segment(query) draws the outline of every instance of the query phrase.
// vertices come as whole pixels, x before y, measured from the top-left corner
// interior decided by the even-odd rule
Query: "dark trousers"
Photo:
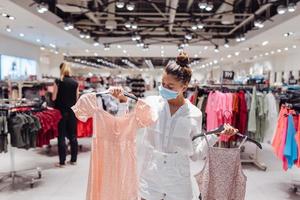
[[[77,160],[78,149],[77,134],[77,121],[76,117],[74,113],[71,109],[67,110],[61,110],[62,118],[59,123],[59,128],[58,126],[59,133],[58,140],[58,144],[59,160],[60,164],[65,164],[67,152],[67,148],[65,138],[67,137],[70,142],[71,150],[71,162],[76,162]]]

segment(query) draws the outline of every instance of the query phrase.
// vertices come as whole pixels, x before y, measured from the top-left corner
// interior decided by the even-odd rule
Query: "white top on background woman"
[[[159,88],[160,96],[151,96],[146,98],[146,102],[150,105],[158,117],[157,121],[150,127],[146,128],[144,143],[143,145],[148,149],[143,163],[140,175],[140,194],[143,200],[193,200],[193,195],[190,170],[189,158],[195,158],[195,155],[203,154],[208,145],[201,138],[193,142],[192,139],[193,136],[202,132],[202,112],[185,98],[183,94],[187,88],[192,76],[192,70],[188,65],[189,59],[185,53],[181,53],[177,58],[177,62],[172,62],[167,65],[163,73],[162,84]],[[112,94],[122,101],[126,101],[121,91],[115,90]],[[212,145],[218,140],[216,135],[209,137],[209,141]],[[225,134],[232,134],[235,130],[230,126],[225,129]]]

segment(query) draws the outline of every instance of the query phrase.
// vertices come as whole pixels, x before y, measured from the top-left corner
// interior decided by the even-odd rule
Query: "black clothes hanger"
[[[193,137],[192,139],[193,141],[199,137],[204,137],[206,135],[217,134],[225,130],[224,125],[221,125],[221,126],[216,129],[215,129],[211,131],[206,132],[205,134],[203,133],[200,134]],[[240,133],[238,133],[235,135],[244,139],[246,138],[246,141],[248,141],[255,144],[256,145],[261,149],[262,149],[262,145],[257,141],[248,137],[249,136],[246,136]]]
[[[133,95],[128,93],[129,92],[124,92],[124,96],[125,96],[134,100],[136,101],[139,99],[137,97]],[[103,91],[105,92],[99,92],[95,94],[97,95],[95,96],[100,97],[105,94],[110,94],[110,92],[108,91]]]

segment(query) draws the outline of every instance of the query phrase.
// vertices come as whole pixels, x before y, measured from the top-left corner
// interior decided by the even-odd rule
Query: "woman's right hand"
[[[124,89],[121,87],[111,87],[110,86],[109,91],[111,94],[113,96],[118,99],[121,103],[127,102],[127,98],[124,94]]]

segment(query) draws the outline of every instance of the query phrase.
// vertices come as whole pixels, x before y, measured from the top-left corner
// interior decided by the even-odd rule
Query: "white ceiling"
[[[30,0],[0,0],[0,12],[5,12],[16,17],[15,21],[0,16],[0,34],[1,34],[38,45],[44,45],[49,49],[49,43],[55,44],[60,49],[60,53],[67,52],[75,56],[92,56],[97,55],[105,57],[161,57],[163,51],[164,57],[174,57],[178,54],[177,50],[177,46],[165,45],[151,45],[149,51],[144,52],[141,48],[134,45],[125,45],[119,46],[116,44],[112,45],[109,51],[104,51],[103,44],[95,48],[92,44],[92,40],[88,41],[80,38],[78,31],[74,30],[68,32],[63,29],[63,23],[58,24],[59,18],[53,14],[49,12],[42,14],[36,12],[36,5],[28,6],[34,1]],[[232,41],[232,47],[225,49],[220,43],[220,53],[214,53],[214,46],[207,45],[207,47],[203,46],[189,46],[184,49],[191,57],[205,58],[207,63],[211,62],[229,64],[239,62],[243,62],[256,56],[260,59],[260,55],[271,54],[273,50],[275,54],[278,48],[283,49],[288,46],[289,51],[282,51],[286,53],[293,50],[292,46],[296,45],[300,47],[300,26],[298,25],[300,21],[300,7],[298,4],[298,8],[295,13],[290,13],[283,15],[278,15],[271,19],[275,22],[269,22],[265,23],[265,27],[261,30],[249,32],[246,36],[248,39],[244,42],[238,44]],[[282,35],[287,32],[294,32],[294,36],[286,38]],[[6,32],[5,28],[9,25],[13,31],[10,33]],[[270,42],[265,46],[261,46],[264,41]],[[24,38],[19,36],[20,32],[24,34]],[[35,40],[40,39],[40,43]],[[252,50],[249,51],[249,46]],[[230,59],[228,55],[232,56]],[[239,54],[234,53],[239,52]]]

